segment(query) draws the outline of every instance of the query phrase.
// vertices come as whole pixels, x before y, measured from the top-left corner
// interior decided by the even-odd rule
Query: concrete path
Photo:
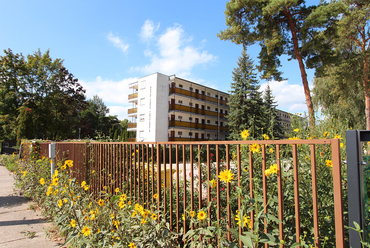
[[[13,248],[25,247],[28,248],[38,248],[61,247],[62,243],[49,240],[45,235],[45,230],[50,229],[50,223],[41,215],[40,211],[33,202],[24,197],[19,195],[19,191],[14,189],[14,184],[15,180],[12,174],[7,170],[5,166],[0,165],[0,247]]]

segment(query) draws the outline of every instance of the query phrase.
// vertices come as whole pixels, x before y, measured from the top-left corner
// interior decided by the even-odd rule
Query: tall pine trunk
[[[314,127],[315,125],[315,119],[313,105],[311,97],[305,68],[302,57],[300,53],[299,48],[297,34],[294,21],[292,16],[288,7],[286,9],[288,10],[284,11],[284,12],[288,20],[289,25],[292,35],[292,39],[294,46],[294,51],[299,64],[304,91],[305,96],[306,100],[306,104],[308,109],[309,117],[309,123],[310,127]]]

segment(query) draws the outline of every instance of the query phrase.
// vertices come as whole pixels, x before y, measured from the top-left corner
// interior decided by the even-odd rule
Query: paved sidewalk
[[[19,195],[19,192],[14,189],[14,183],[15,181],[12,174],[7,170],[5,166],[0,165],[0,247],[13,248],[23,247],[30,248],[37,248],[60,247],[62,244],[55,241],[52,241],[46,238],[44,229],[46,230],[50,228],[50,224],[46,220],[41,214],[39,209],[34,210],[30,209],[35,206],[33,202],[24,197]]]

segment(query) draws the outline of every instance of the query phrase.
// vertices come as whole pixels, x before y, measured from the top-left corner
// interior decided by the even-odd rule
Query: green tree
[[[266,126],[266,133],[273,139],[278,139],[282,137],[283,135],[283,131],[281,126],[279,122],[279,117],[277,109],[276,110],[277,105],[271,90],[270,86],[268,85],[265,90],[263,95],[264,105],[264,115],[263,113],[264,122]]]
[[[315,126],[315,121],[314,110],[307,78],[306,67],[312,68],[317,66],[319,55],[319,51],[331,51],[323,48],[328,46],[321,37],[316,35],[318,32],[318,27],[329,20],[319,19],[306,21],[316,6],[307,7],[304,0],[289,0],[285,1],[275,0],[232,0],[227,3],[225,12],[227,28],[219,33],[218,37],[223,40],[230,40],[237,44],[243,44],[248,46],[258,43],[261,47],[259,58],[260,60],[259,70],[263,72],[262,78],[269,79],[282,80],[281,75],[277,68],[280,67],[280,59],[281,55],[287,55],[292,59],[296,59],[299,65],[310,121],[310,126]]]
[[[316,81],[316,86],[320,92],[325,87],[335,86],[335,93],[331,95],[342,93],[338,97],[339,101],[345,101],[350,100],[349,96],[356,97],[348,103],[355,104],[357,101],[358,92],[361,88],[363,92],[363,98],[365,105],[366,129],[370,130],[370,94],[369,89],[370,85],[369,77],[370,71],[369,67],[370,61],[370,33],[369,29],[370,23],[370,1],[344,0],[340,1],[334,1],[327,5],[320,6],[316,11],[318,17],[323,13],[329,13],[336,21],[332,27],[335,32],[326,37],[331,43],[338,55],[335,62],[325,64],[326,69],[321,77],[328,77],[325,79]],[[329,106],[329,101],[326,101],[325,106],[333,116],[340,116],[339,111],[334,111],[335,106]],[[350,112],[350,122],[356,119],[356,110]],[[319,86],[318,82],[329,84],[328,86]],[[333,85],[332,81],[339,83],[340,85]],[[348,102],[343,102],[345,108]],[[362,103],[356,106],[362,108]],[[364,115],[358,115],[359,118]],[[321,99],[321,103],[325,99]],[[357,108],[353,104],[352,107]]]
[[[84,106],[84,95],[85,91],[74,76],[64,67],[61,59],[52,59],[48,51],[43,54],[39,51],[27,56],[27,60],[20,54],[15,54],[9,49],[4,51],[5,55],[0,57],[0,82],[1,86],[0,97],[0,124],[2,127],[2,136],[13,138],[39,138],[60,139],[73,138],[79,120],[78,113]]]
[[[28,72],[25,57],[21,54],[13,54],[12,50],[4,50],[5,56],[0,56],[0,127],[0,139],[15,139],[17,135],[17,119],[19,112],[19,108],[28,97],[27,95],[26,78]]]
[[[246,53],[246,49],[243,49],[242,54],[237,63],[238,67],[232,72],[233,78],[233,82],[231,83],[230,100],[229,99],[230,112],[227,117],[228,119],[229,133],[230,131],[229,139],[236,140],[240,139],[240,133],[244,130],[249,130],[252,137],[256,138],[257,136],[262,134],[262,129],[264,125],[262,116],[263,112],[263,101],[261,96],[261,92],[258,91],[260,87],[257,78],[256,70],[252,60],[250,59],[249,54]]]

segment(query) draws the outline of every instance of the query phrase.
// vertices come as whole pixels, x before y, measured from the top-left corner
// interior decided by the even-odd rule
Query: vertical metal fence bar
[[[163,193],[164,209],[165,217],[167,220],[167,194],[166,190],[167,184],[167,173],[166,154],[166,146],[164,143],[163,148],[163,165],[164,181],[162,185],[163,185]]]
[[[211,161],[210,156],[211,158],[211,153],[210,148],[208,143],[207,146],[207,181],[208,179],[207,186],[207,203],[208,205],[211,201],[211,192],[212,188],[210,184],[211,178]],[[211,208],[208,208],[208,216],[211,216]],[[209,227],[211,225],[211,221],[209,221],[208,224]]]
[[[122,158],[121,156],[122,162],[122,175],[123,189],[126,195],[127,193],[127,185],[126,168],[127,163],[126,154],[126,144],[123,144],[122,147]]]
[[[134,190],[134,194],[135,202],[138,202],[137,187],[137,161],[138,155],[136,151],[137,150],[136,145],[135,143],[134,145],[133,153],[134,159],[134,174],[133,178]]]
[[[129,175],[129,187],[130,197],[132,200],[133,194],[132,190],[133,188],[132,182],[133,180],[133,174],[132,157],[132,144],[129,144],[129,149],[128,153],[129,152],[128,156],[129,160],[129,171],[128,169]]]
[[[149,152],[149,144],[147,144],[146,147],[146,165],[147,169],[146,174],[147,172],[146,179],[146,191],[147,207],[150,203],[149,189],[150,187],[150,169]]]
[[[296,231],[296,242],[300,243],[301,230],[300,227],[300,215],[299,196],[299,186],[298,169],[297,150],[297,144],[293,144],[292,146],[293,150],[292,152],[293,158],[293,163],[294,183],[294,189],[295,209],[295,213]]]
[[[179,206],[180,202],[179,195],[179,173],[180,175],[179,166],[179,156],[178,145],[177,143],[175,147],[176,151],[176,229],[178,234],[180,230],[179,222],[180,218],[179,214]]]
[[[151,169],[152,167],[151,177],[152,191],[151,196],[152,204],[154,204],[154,200],[153,196],[155,193],[155,188],[154,181],[155,183],[154,172],[154,159],[155,161],[154,154],[154,144],[152,144],[151,147]]]
[[[202,201],[203,197],[202,192],[202,182],[203,184],[202,178],[202,174],[201,157],[201,145],[198,144],[198,172],[199,184],[198,188],[199,186],[199,210],[202,209]]]
[[[332,141],[332,153],[333,175],[333,189],[335,193],[334,196],[334,201],[335,223],[336,245],[336,247],[344,247],[344,231],[343,214],[342,191],[342,180],[341,173],[340,150],[340,139],[336,139]]]
[[[230,182],[227,183],[227,189],[226,187],[227,193],[227,224],[228,228],[230,228],[231,228],[231,214],[230,197]],[[228,143],[226,146],[226,169],[229,170],[230,170],[230,147]],[[231,234],[230,230],[228,229],[227,236],[228,240],[231,241]]]
[[[137,152],[136,150],[135,154],[137,157],[137,163],[136,161],[137,167],[137,177],[135,177],[135,184],[137,184],[138,191],[137,194],[137,201],[140,205],[142,199],[141,198],[141,175],[140,171],[141,167],[141,154],[140,149],[141,151],[141,146],[139,143],[137,146]],[[145,202],[142,202],[142,206],[143,204]]]
[[[221,207],[220,200],[220,182],[221,181],[217,180],[217,214],[217,218],[218,224],[221,218],[221,214],[220,207]],[[220,173],[220,168],[219,151],[219,146],[220,145],[216,144],[216,179]],[[220,238],[217,234],[217,244],[219,248],[220,246]]]
[[[254,198],[253,185],[253,155],[251,149],[251,145],[249,145],[249,181],[250,197],[253,198]],[[252,210],[250,214],[251,222],[251,229],[255,228],[254,227],[254,210]]]
[[[190,205],[191,211],[194,211],[194,179],[193,174],[194,176],[193,163],[193,145],[190,145],[190,174],[191,192],[190,191],[191,199],[191,207]],[[192,224],[191,227],[191,229],[194,229],[194,224]]]
[[[311,159],[311,166],[312,182],[312,186],[313,206],[313,213],[314,231],[315,243],[315,247],[319,247],[320,243],[319,239],[319,235],[318,216],[318,205],[317,190],[317,186],[316,167],[315,148],[315,144],[311,144],[313,145],[310,145]]]
[[[241,165],[240,149],[240,145],[237,145],[237,173],[238,187],[241,188],[241,172],[242,174]],[[238,201],[238,210],[242,209],[241,208],[241,197],[239,194]],[[239,235],[243,234],[242,233],[242,229],[241,224],[238,229],[239,229]],[[241,248],[243,244],[240,238],[239,239],[239,245]]]
[[[187,198],[186,189],[186,150],[185,152],[186,148],[185,145],[182,146],[183,150],[183,184],[184,182],[183,189],[184,191],[183,196],[183,214],[185,218],[184,223],[184,235],[185,235],[187,231],[186,220],[186,196]]]
[[[141,193],[142,191],[143,204],[145,207],[149,207],[146,204],[145,185],[146,185],[145,182],[145,151],[144,146],[146,146],[142,144],[141,146],[142,162],[142,180],[141,184],[142,182],[142,188],[143,186]]]
[[[172,161],[172,146],[170,143],[169,148],[169,165],[170,177],[169,181],[170,185],[169,184],[170,196],[170,229],[172,232],[173,228],[173,178]]]
[[[266,159],[265,144],[261,145],[262,149],[262,169],[263,187],[263,202],[264,212],[266,215],[267,211],[267,181],[265,173],[266,169]],[[264,233],[266,233],[268,232],[267,223],[266,219],[264,217],[264,224],[265,228],[264,229]],[[265,248],[268,248],[268,244],[266,242],[265,244]]]
[[[157,203],[157,210],[161,209],[160,208],[162,198],[161,193],[161,164],[160,157],[161,145],[157,143],[157,196],[158,194]]]
[[[278,217],[281,222],[280,224],[279,222],[279,238],[280,240],[284,240],[284,236],[283,217],[283,212],[284,214],[283,207],[283,199],[282,180],[282,172],[280,156],[280,145],[276,145],[276,156],[278,172],[277,180],[278,188],[278,206],[279,210]]]

